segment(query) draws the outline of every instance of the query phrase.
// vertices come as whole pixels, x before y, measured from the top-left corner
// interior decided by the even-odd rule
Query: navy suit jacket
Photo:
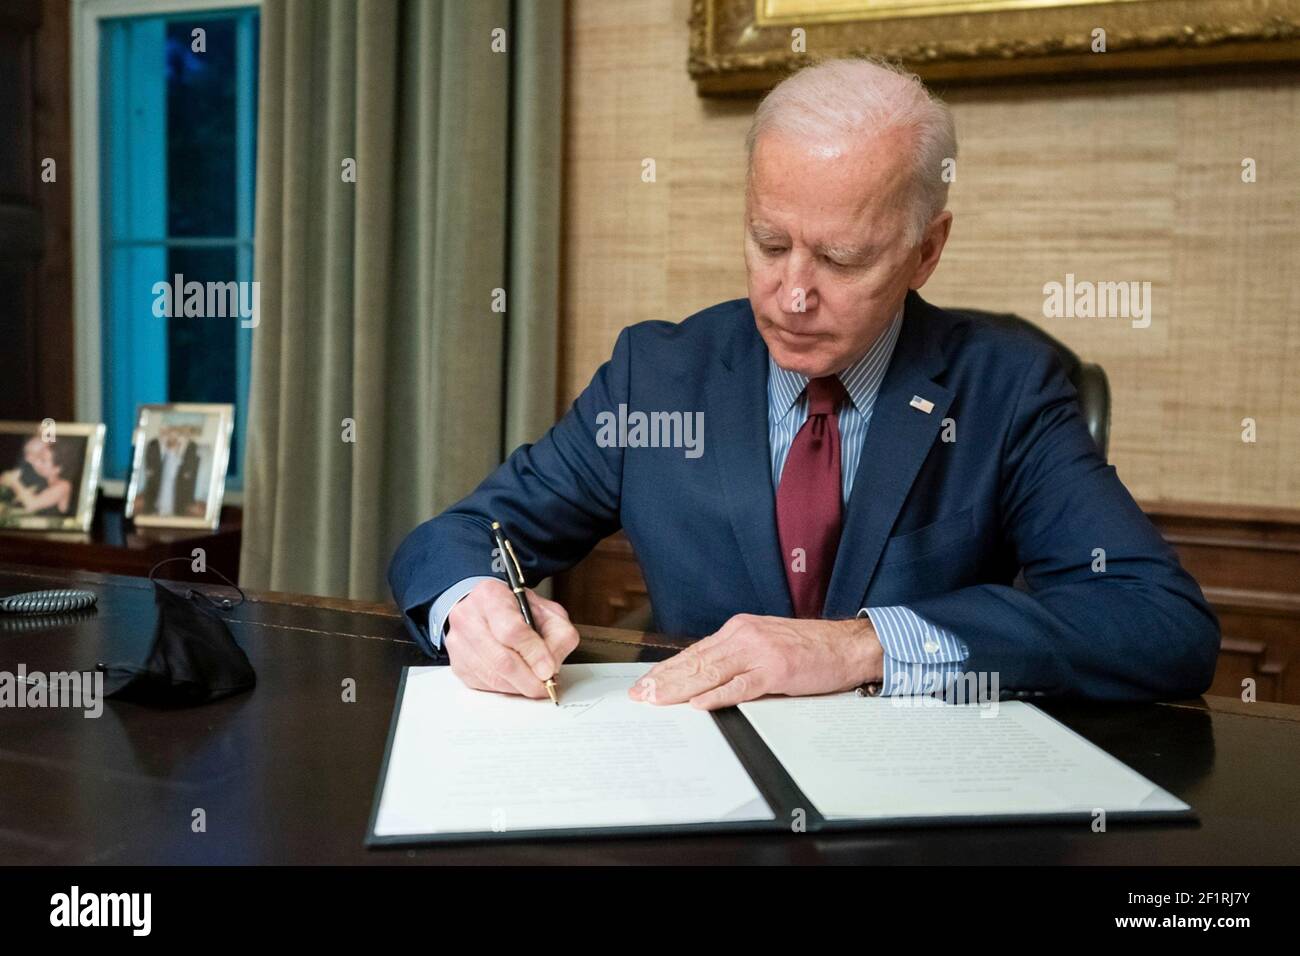
[[[1052,347],[1031,337],[943,311],[911,292],[896,348],[878,395],[849,501],[823,614],[827,619],[851,618],[863,607],[905,605],[968,644],[967,671],[997,673],[1002,696],[1076,695],[1115,701],[1198,696],[1212,681],[1220,639],[1218,623],[1194,581],[1097,451],[1083,420],[1075,394]],[[490,519],[504,523],[530,585],[577,563],[603,538],[623,527],[635,550],[651,597],[656,631],[705,637],[738,612],[793,617],[777,533],[767,425],[767,352],[746,299],[713,306],[677,324],[651,320],[623,329],[609,358],[562,419],[534,444],[520,446],[467,497],[415,529],[398,548],[388,579],[409,628],[428,652],[427,608],[442,591],[469,575],[493,574]],[[631,411],[703,413],[703,453],[689,458],[682,448],[600,447],[598,414]],[[929,413],[910,404],[914,395],[934,404]],[[1027,589],[1012,586],[1022,569]]]

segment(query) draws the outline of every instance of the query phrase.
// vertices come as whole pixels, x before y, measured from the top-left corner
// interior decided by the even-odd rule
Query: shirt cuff
[[[953,679],[962,673],[965,660],[970,656],[968,646],[949,631],[931,624],[903,605],[861,609],[857,616],[870,618],[884,652],[881,695],[942,694]]]
[[[431,605],[429,615],[429,636],[434,648],[440,651],[445,632],[447,619],[453,606],[464,597],[480,582],[486,580],[500,580],[489,575],[480,575],[461,580],[444,591]]]

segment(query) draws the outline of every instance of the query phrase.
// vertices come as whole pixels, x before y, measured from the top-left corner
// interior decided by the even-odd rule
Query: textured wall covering
[[[1300,217],[1300,68],[1267,71],[988,86],[942,91],[955,110],[961,152],[951,202],[956,224],[941,267],[922,293],[937,304],[1012,310],[1040,322],[1082,354],[1107,367],[1115,401],[1110,457],[1138,499],[1277,506],[1300,505]],[[688,0],[573,0],[570,20],[561,396],[566,406],[607,356],[620,327],[647,318],[678,320],[710,303],[745,294],[741,247],[743,139],[755,101],[701,100],[686,74]],[[1078,280],[1151,282],[1151,327],[1137,330],[1125,319],[1043,318],[1043,283],[1063,281],[1069,272]],[[1258,182],[1243,184],[1240,165],[1247,156],[1257,162]],[[1243,444],[1241,420],[1256,420],[1258,441]],[[642,182],[643,159],[655,159],[656,182]]]

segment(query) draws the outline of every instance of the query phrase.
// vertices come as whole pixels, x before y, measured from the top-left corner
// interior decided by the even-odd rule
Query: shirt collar
[[[901,306],[895,317],[863,357],[837,375],[858,412],[864,412],[871,407],[889,364],[899,333],[904,310]],[[780,367],[769,352],[768,400],[770,408],[782,419],[795,404],[808,382],[808,376]]]

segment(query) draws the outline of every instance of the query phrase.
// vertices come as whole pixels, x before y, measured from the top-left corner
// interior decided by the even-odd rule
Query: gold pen
[[[492,534],[506,572],[510,587],[515,596],[522,615],[527,625],[540,635],[533,618],[524,587],[524,577],[516,556],[510,543],[505,537],[501,524],[494,520],[491,525]],[[545,681],[546,690],[553,703],[558,706],[558,687],[553,675]]]

